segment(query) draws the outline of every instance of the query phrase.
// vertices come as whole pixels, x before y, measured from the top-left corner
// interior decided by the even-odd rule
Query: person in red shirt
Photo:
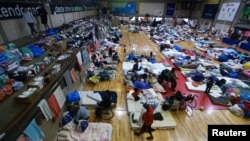
[[[152,123],[153,125],[154,116],[153,111],[153,107],[151,105],[145,104],[142,106],[146,109],[146,113],[145,111],[142,116],[143,124],[141,128],[139,133],[135,132],[135,135],[139,136],[140,135],[145,132],[147,132],[151,135],[145,139],[149,140],[153,140],[152,130],[153,131],[155,130],[151,128]]]

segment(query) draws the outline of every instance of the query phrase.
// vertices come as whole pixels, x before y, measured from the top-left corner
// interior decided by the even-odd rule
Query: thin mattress
[[[88,96],[88,95],[92,95],[93,94],[94,96],[94,91],[79,91],[80,97],[80,104],[88,107],[92,107],[97,106],[97,100],[94,99]]]
[[[151,127],[155,129],[174,129],[176,127],[176,123],[174,119],[169,111],[162,111],[161,114],[163,118],[163,120],[162,121],[158,120],[154,120],[154,121]],[[139,129],[141,127],[139,122],[138,121],[140,117],[140,112],[136,112],[134,113],[130,113],[130,125],[132,129]]]
[[[198,86],[197,87],[193,86],[192,82],[188,81],[185,83],[188,90],[193,91],[204,92],[206,88],[206,84],[202,84]],[[222,92],[220,88],[216,85],[215,85],[211,88],[210,93],[210,94],[214,96],[215,97],[219,97]]]

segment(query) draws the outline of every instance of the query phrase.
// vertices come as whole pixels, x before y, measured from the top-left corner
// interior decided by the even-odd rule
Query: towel
[[[72,85],[72,81],[69,70],[66,70],[63,76],[64,76],[65,82],[66,80],[66,86],[67,84],[68,89],[70,89]]]
[[[58,86],[56,90],[55,90],[53,94],[54,94],[56,98],[60,108],[61,110],[63,106],[66,101],[66,98],[64,93],[61,87],[62,86]]]
[[[46,100],[44,99],[43,99],[39,102],[38,106],[41,110],[43,114],[47,121],[51,119],[52,119],[53,116],[48,104]]]
[[[59,117],[61,110],[56,98],[54,94],[53,94],[49,97],[48,102],[48,104],[50,108],[53,115],[52,118],[54,122],[55,122],[58,117]]]
[[[37,123],[35,119],[33,119],[25,129],[23,132],[24,135],[28,137],[31,141],[40,141],[40,139],[45,137],[45,136],[39,125]]]

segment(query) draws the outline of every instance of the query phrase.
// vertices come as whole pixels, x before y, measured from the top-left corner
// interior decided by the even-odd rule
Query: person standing
[[[36,24],[36,20],[33,15],[33,14],[29,12],[27,7],[25,7],[23,13],[23,18],[26,23],[27,23],[31,31],[31,38],[34,38],[36,36],[37,32],[34,27],[35,22]]]
[[[140,136],[142,133],[147,132],[151,135],[145,139],[149,140],[153,140],[153,139],[152,131],[154,131],[154,129],[152,129],[151,125],[153,124],[154,116],[153,112],[153,108],[152,106],[147,104],[143,104],[143,106],[146,110],[146,112],[144,112],[142,116],[143,124],[141,128],[139,133],[137,132],[134,133],[135,135]]]
[[[48,20],[47,16],[48,14],[45,8],[44,9],[44,5],[40,5],[38,11],[38,13],[41,19],[41,22],[44,26],[45,30],[48,30],[49,28],[48,23],[46,22],[48,22],[47,18]]]
[[[210,78],[210,76],[207,80],[205,92],[205,94],[209,94],[210,91],[214,83],[214,82],[213,78]]]

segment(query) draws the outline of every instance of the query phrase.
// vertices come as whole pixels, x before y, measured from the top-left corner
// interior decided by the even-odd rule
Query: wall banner
[[[0,2],[0,20],[13,19],[17,18],[21,18],[22,16],[22,12],[25,7],[27,7],[30,12],[33,13],[34,16],[37,16],[38,15],[38,11],[37,10],[40,4],[31,3],[13,2]]]
[[[206,4],[203,10],[202,17],[202,18],[207,19],[211,19],[212,21],[215,17],[219,6],[218,4]]]
[[[167,6],[166,11],[166,15],[171,16],[173,16],[174,15],[175,9],[176,4],[174,3],[168,3]]]
[[[83,11],[85,10],[83,5],[71,5],[55,4],[50,4],[51,13],[54,14],[60,14],[64,13],[77,12]]]
[[[222,7],[221,8],[220,12],[217,19],[219,20],[226,21],[231,21],[229,22],[233,21],[234,18],[238,10],[240,3],[238,2],[234,2],[236,3],[223,3]]]
[[[111,2],[111,6],[113,14],[136,14],[136,2]]]

